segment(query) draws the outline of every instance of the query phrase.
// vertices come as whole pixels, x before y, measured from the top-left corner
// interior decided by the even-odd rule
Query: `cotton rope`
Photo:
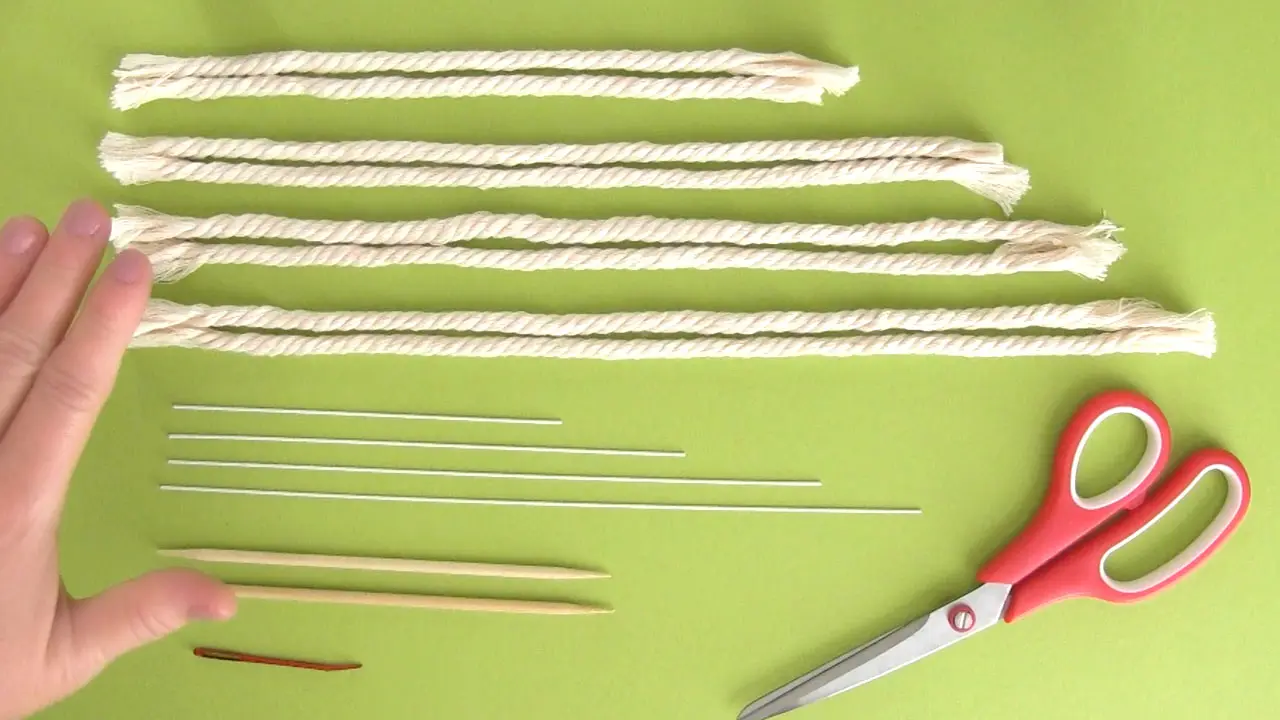
[[[174,181],[290,187],[454,187],[497,188],[530,187],[602,189],[636,187],[715,190],[779,188],[949,180],[991,200],[1008,213],[1030,186],[1028,170],[1003,162],[999,146],[942,138],[882,138],[836,141],[769,141],[750,143],[695,143],[672,145],[617,143],[598,145],[500,146],[378,141],[299,143],[261,139],[141,138],[109,132],[99,145],[100,164],[122,184]],[[722,168],[653,166],[673,158],[685,166],[751,162],[747,167]],[[272,162],[227,162],[249,158]]]
[[[307,96],[337,100],[495,96],[579,96],[674,100],[689,99],[753,99],[820,104],[825,93],[841,95],[859,81],[858,68],[830,64],[793,54],[766,54],[735,49],[691,52],[562,50],[538,51],[340,52],[287,51],[235,57],[171,57],[143,54],[125,55],[115,73],[117,83],[112,95],[113,107],[125,111],[159,99],[207,100],[228,97]],[[544,74],[549,71],[590,74]],[[540,74],[515,74],[534,70]]]
[[[135,347],[178,347],[270,356],[369,354],[464,357],[528,357],[619,360],[714,358],[764,358],[914,354],[989,357],[1187,352],[1210,357],[1215,349],[1214,323],[1209,313],[1172,314],[1147,301],[1124,299],[1081,304],[961,309],[735,313],[689,311],[562,315],[541,315],[519,312],[316,312],[264,307],[184,305],[153,299],[131,345]],[[1047,335],[965,334],[957,331],[1004,331],[1031,328],[1104,331],[1085,334]],[[888,334],[832,335],[823,333],[876,333],[887,330],[907,331]],[[636,335],[683,335],[668,338],[630,337]],[[461,335],[433,335],[428,332],[466,333]],[[309,334],[279,334],[282,330]]]
[[[1086,228],[1038,221],[930,221],[859,226],[765,225],[737,222],[637,217],[597,221],[486,214],[405,223],[305,220],[260,215],[199,218],[166,216],[144,208],[118,205],[112,240],[117,248],[135,247],[149,256],[159,281],[176,281],[206,265],[248,265],[272,267],[384,267],[404,265],[437,265],[522,271],[555,270],[627,270],[718,269],[799,270],[892,275],[988,275],[1033,272],[1068,271],[1099,280],[1125,249],[1111,237],[1117,228],[1106,221]],[[765,245],[813,243],[847,246],[894,246],[907,243],[956,239],[999,244],[992,252],[975,254],[883,253],[743,247],[754,242]],[[487,249],[449,246],[442,243],[497,237],[520,238],[564,246],[550,249]],[[233,237],[292,239],[315,243],[301,246],[193,242],[186,239],[223,239]],[[653,243],[651,247],[603,248],[582,246],[624,241]],[[736,245],[709,244],[728,236]],[[392,244],[369,246],[385,238]]]

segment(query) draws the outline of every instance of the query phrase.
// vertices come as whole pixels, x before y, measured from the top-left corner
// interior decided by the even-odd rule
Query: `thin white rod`
[[[798,514],[840,514],[913,515],[923,513],[920,508],[878,508],[774,506],[697,505],[683,504],[588,502],[436,497],[276,490],[182,485],[160,485],[160,491],[235,495],[298,498],[464,505],[590,509],[608,509],[674,511],[785,513]]]
[[[486,416],[479,416],[368,411],[355,411],[219,405],[202,404],[176,403],[171,407],[175,411],[241,413],[337,417],[391,419],[498,424],[563,425],[563,420],[551,418],[521,418]]]
[[[457,442],[380,440],[292,436],[187,433],[169,433],[168,439],[174,441],[212,441],[331,445],[344,446],[409,448],[544,453],[581,455],[680,458],[686,457],[686,452],[677,450],[657,450],[528,445],[493,444]]]
[[[437,477],[458,477],[463,478],[590,482],[685,485],[736,485],[761,486],[813,487],[822,485],[818,480],[711,478],[628,476],[578,474],[558,474],[432,469],[375,467],[291,463],[182,459],[169,459],[167,464],[174,466],[329,472]]]

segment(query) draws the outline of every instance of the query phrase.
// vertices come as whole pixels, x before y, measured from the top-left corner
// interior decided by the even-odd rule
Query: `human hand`
[[[102,406],[111,391],[119,364],[149,298],[151,271],[147,259],[136,251],[125,251],[114,260],[76,311],[103,256],[110,231],[110,216],[98,204],[83,199],[70,206],[52,235],[33,218],[13,218],[0,229],[0,719],[7,720],[29,714],[78,690],[118,656],[172,632],[194,619],[227,619],[235,613],[234,593],[217,581],[193,571],[174,569],[150,573],[87,599],[71,599],[60,581],[56,536],[68,482]]]

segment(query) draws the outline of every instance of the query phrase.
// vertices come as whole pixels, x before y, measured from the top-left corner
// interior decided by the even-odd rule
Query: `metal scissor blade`
[[[1001,619],[1011,586],[997,583],[988,583],[931,613],[887,633],[831,661],[762,697],[749,705],[738,715],[738,720],[764,720],[849,690],[913,662],[955,642],[993,625]]]

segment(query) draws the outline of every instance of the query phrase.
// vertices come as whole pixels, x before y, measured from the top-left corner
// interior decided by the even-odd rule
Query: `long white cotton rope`
[[[859,81],[857,67],[842,67],[792,54],[765,54],[736,50],[694,52],[618,51],[455,51],[408,53],[378,52],[333,53],[293,51],[234,57],[183,58],[141,54],[125,56],[115,73],[117,84],[112,97],[116,109],[132,109],[157,99],[205,100],[223,97],[253,97],[303,95],[333,99],[567,95],[653,99],[758,99],[786,102],[820,103],[825,93],[842,94]],[[604,71],[628,73],[623,75],[509,74],[526,70],[598,73]],[[429,77],[387,76],[393,72],[422,74]],[[438,74],[459,72],[489,74],[444,76]],[[325,77],[334,75],[371,77]]]
[[[697,170],[618,166],[602,167],[546,166],[514,169],[479,167],[436,167],[353,165],[282,166],[262,164],[190,161],[162,156],[124,157],[105,153],[101,158],[103,167],[124,185],[179,181],[203,183],[315,188],[334,187],[469,187],[485,189],[525,187],[598,189],[646,187],[672,189],[727,190],[806,187],[928,181],[951,181],[997,203],[1007,214],[1030,186],[1027,170],[1011,165],[935,159],[882,159],[722,170]]]
[[[1007,221],[988,219],[966,220],[931,219],[913,222],[848,225],[787,223],[763,224],[731,220],[664,218],[645,216],[586,219],[549,218],[530,214],[499,214],[480,212],[442,218],[398,222],[342,221],[293,218],[261,214],[224,214],[207,217],[173,216],[138,206],[116,205],[111,239],[118,248],[179,240],[264,239],[297,241],[313,244],[438,246],[485,239],[513,239],[548,245],[588,245],[635,242],[665,245],[696,244],[719,245],[805,245],[831,247],[891,247],[914,243],[953,241],[981,243],[1053,243],[1065,245],[1086,240],[1111,240],[1119,228],[1106,220],[1090,226],[1073,226],[1039,220]]]
[[[1032,328],[1076,330],[1122,330],[1148,328],[1204,330],[1211,321],[1207,313],[1178,314],[1141,299],[1100,300],[1079,305],[1052,304],[956,309],[863,309],[828,312],[778,311],[746,313],[686,310],[554,315],[499,311],[319,311],[289,310],[271,306],[230,306],[184,305],[162,300],[151,300],[139,332],[144,337],[172,330],[213,329],[247,329],[312,333],[437,332],[565,337],[619,335],[725,335],[863,333],[902,330],[924,332],[967,330],[1014,330]]]
[[[991,336],[936,333],[920,333],[848,337],[802,336],[739,338],[713,337],[674,339],[553,338],[520,336],[462,337],[431,335],[360,335],[320,336],[272,335],[205,330],[134,338],[133,347],[178,347],[264,356],[298,356],[368,354],[480,358],[516,357],[564,359],[632,360],[723,358],[754,359],[813,356],[844,357],[875,355],[935,355],[973,357],[1094,356],[1124,353],[1154,354],[1184,352],[1210,357],[1215,346],[1212,336],[1199,330],[1161,329],[1128,330],[1084,335],[1048,336]]]
[[[354,245],[282,246],[243,244],[214,244],[180,241],[148,243],[139,247],[150,257],[158,281],[175,281],[206,265],[247,265],[271,267],[340,267],[373,268],[412,265],[434,265],[515,271],[566,270],[703,270],[748,269],[775,271],[812,271],[919,276],[932,275],[982,276],[1034,272],[1071,272],[1100,280],[1108,268],[1122,253],[1124,248],[1114,241],[1095,239],[1067,243],[1003,244],[990,253],[968,254],[902,253],[872,253],[699,245],[629,248],[484,249],[448,246],[402,246],[374,247]]]
[[[884,158],[938,158],[990,163],[1003,163],[1003,148],[999,144],[948,137],[876,137],[827,140],[772,140],[733,142],[694,142],[667,144],[645,142],[515,145],[472,144],[413,141],[338,141],[296,142],[254,138],[137,137],[112,132],[105,135],[100,145],[101,153],[122,156],[161,156],[192,160],[251,160],[269,162],[303,162],[317,164],[418,164],[511,167],[529,165],[589,166],[594,165],[667,163],[678,164],[742,163],[774,163],[788,161],[828,162]]]
[[[212,329],[201,324],[202,308],[185,309],[165,303],[153,303],[133,340],[132,347],[178,347],[268,356],[371,354],[462,357],[521,357],[612,360],[722,358],[776,358],[810,356],[840,357],[901,354],[994,357],[1188,352],[1210,357],[1215,349],[1213,320],[1206,312],[1174,317],[1166,324],[1148,326],[1157,310],[1145,304],[1132,312],[1131,328],[1083,335],[976,335],[941,332],[921,332],[849,336],[806,334],[778,336],[710,336],[652,339],[510,335],[353,334],[307,335],[269,334]],[[759,328],[785,327],[787,313],[761,320],[759,314],[724,318],[751,332],[768,332]],[[232,323],[249,324],[255,311],[265,318],[260,324],[280,326],[289,311],[250,309],[236,317],[236,308],[226,312]],[[706,325],[706,316],[671,313],[665,322],[644,321],[654,326],[695,330]],[[937,320],[936,326],[982,323],[959,316]],[[1029,322],[1081,323],[1077,320],[1054,320],[1054,311],[1041,311],[1043,317]],[[828,322],[827,327],[848,328],[859,324],[848,318]],[[999,313],[1026,309],[987,309],[991,316],[986,322],[996,325]],[[554,330],[561,319],[543,317],[543,332]],[[1126,323],[1114,319],[1089,321],[1108,328]],[[222,310],[211,308],[209,318]],[[307,313],[300,321],[317,317]],[[576,315],[568,323],[582,321]],[[347,314],[339,322],[355,317]]]

